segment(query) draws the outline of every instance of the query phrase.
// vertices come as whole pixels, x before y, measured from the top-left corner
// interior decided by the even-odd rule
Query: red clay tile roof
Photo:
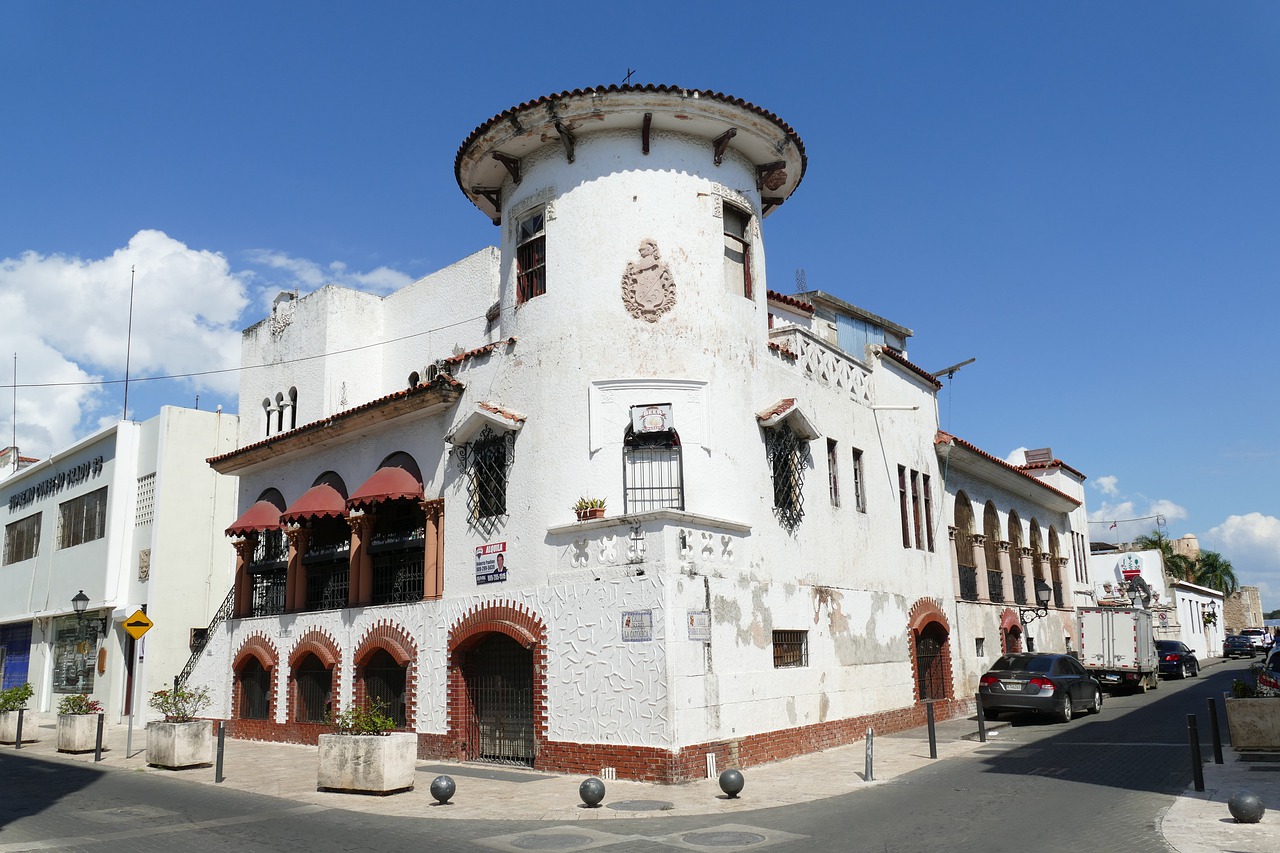
[[[467,360],[491,353],[499,347],[505,345],[510,346],[514,346],[518,339],[514,336],[506,339],[491,343],[448,358],[444,359],[444,363],[454,366],[461,365]]]
[[[1082,480],[1087,479],[1086,475],[1069,465],[1059,459],[1055,458],[1051,462],[1026,464],[1022,466],[1017,466],[1025,470],[1049,469],[1060,468],[1069,472],[1077,476]]]
[[[964,440],[938,429],[935,438],[935,445],[941,445],[954,444],[980,456],[986,460],[1017,473],[1044,488],[1077,505],[1082,505],[1082,501],[1069,495],[1050,485],[1040,478],[1030,475],[1024,470],[1024,466],[1015,466],[991,454]]]
[[[476,404],[479,408],[497,415],[507,420],[517,423],[524,423],[527,419],[525,416],[514,413],[502,408],[486,402],[480,402]]]
[[[772,290],[768,290],[767,295],[768,299],[811,314],[815,311],[812,304]]]
[[[941,382],[932,374],[909,361],[896,351],[891,348],[884,346],[879,346],[879,352],[902,366],[915,373],[922,378],[936,390],[940,389],[943,387]]]
[[[757,420],[765,421],[785,413],[796,406],[796,402],[795,398],[784,398],[776,403],[771,407],[756,414]]]
[[[797,354],[793,352],[788,348],[770,340],[768,343],[768,348],[778,352],[784,356],[794,360],[798,358]]]

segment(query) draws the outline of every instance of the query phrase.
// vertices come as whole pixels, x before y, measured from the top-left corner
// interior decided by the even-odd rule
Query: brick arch
[[[1014,653],[1022,651],[1022,641],[1023,629],[1020,618],[1015,610],[1011,608],[1006,608],[1001,613],[1000,622],[1001,651],[1005,654]]]
[[[950,635],[951,628],[939,600],[930,598],[921,598],[913,606],[908,616],[909,636],[909,656],[912,668],[914,700],[920,702],[927,698],[949,700],[953,698],[953,684]],[[927,672],[923,672],[920,651],[923,640],[938,638],[941,634],[938,653],[932,660]],[[922,686],[926,680],[933,680],[935,689],[942,695],[928,697],[924,696]]]
[[[365,667],[372,655],[379,650],[386,650],[398,664],[405,667],[405,710],[406,728],[412,730],[416,728],[416,704],[418,669],[418,646],[402,625],[390,620],[383,620],[376,623],[367,631],[357,647],[353,659],[353,704],[357,706],[363,705],[367,698],[364,677]]]
[[[547,662],[547,629],[542,620],[530,608],[511,602],[491,602],[473,607],[455,622],[448,635],[448,661],[447,708],[449,748],[460,760],[473,757],[474,743],[470,743],[474,712],[463,666],[466,651],[477,644],[484,636],[493,633],[505,634],[532,652],[533,696],[534,766],[538,767],[546,752],[548,720],[546,672]]]
[[[288,698],[288,716],[290,721],[299,721],[301,716],[299,712],[300,700],[296,671],[302,660],[309,654],[315,654],[322,664],[331,671],[332,684],[331,686],[332,698],[329,711],[335,716],[342,711],[340,690],[342,669],[340,648],[331,634],[319,628],[312,628],[299,637],[289,655]]]
[[[250,658],[256,659],[267,672],[269,685],[267,721],[275,720],[278,688],[276,679],[279,663],[279,655],[273,642],[263,634],[256,633],[245,638],[233,660],[232,672],[233,680],[231,694],[231,718],[240,720],[242,709],[242,689],[240,683],[240,671]]]

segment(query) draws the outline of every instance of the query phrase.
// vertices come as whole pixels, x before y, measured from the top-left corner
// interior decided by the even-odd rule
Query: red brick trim
[[[340,713],[341,655],[337,642],[329,633],[319,628],[312,628],[301,636],[290,653],[289,662],[290,671],[288,682],[289,711],[288,716],[291,721],[297,721],[299,700],[296,671],[303,659],[309,654],[315,654],[322,664],[331,671],[332,691],[331,713],[335,716]],[[299,725],[317,725],[299,721]]]
[[[918,633],[930,622],[939,622],[949,636],[951,631],[940,600],[932,598],[921,598],[913,606],[908,615],[908,625],[911,630]]]
[[[406,725],[404,730],[412,731],[416,729],[416,702],[418,667],[418,650],[416,644],[403,626],[391,620],[385,619],[376,623],[370,628],[357,646],[354,657],[353,702],[356,706],[363,705],[367,698],[364,676],[364,668],[371,656],[380,649],[387,651],[398,664],[406,667],[405,692],[405,707]]]
[[[950,635],[951,631],[940,601],[932,598],[923,598],[918,600],[909,613],[908,621],[909,627],[908,645],[912,671],[913,690],[917,703],[924,701],[920,694],[920,673],[917,652],[917,642],[922,633],[931,626],[936,625],[940,627],[946,638],[942,645],[941,658],[944,675],[943,687],[946,701],[954,698],[954,691]]]
[[[244,640],[234,658],[232,667],[231,716],[238,719],[241,711],[242,689],[240,682],[240,672],[250,658],[256,659],[267,672],[270,686],[269,695],[269,703],[267,720],[254,722],[267,722],[275,719],[278,689],[276,679],[279,662],[279,656],[274,643],[263,634],[254,632]]]

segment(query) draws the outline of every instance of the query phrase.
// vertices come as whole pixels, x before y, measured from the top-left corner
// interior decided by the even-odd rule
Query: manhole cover
[[[566,833],[559,834],[549,833],[541,833],[515,837],[509,842],[512,847],[528,850],[569,850],[592,843],[592,838],[586,835]]]
[[[659,811],[670,810],[674,808],[674,804],[666,801],[652,800],[630,800],[607,804],[607,808],[622,811]]]
[[[681,840],[685,843],[693,845],[711,847],[721,847],[748,846],[760,843],[766,840],[766,836],[755,833],[736,831],[706,831],[687,833],[681,836]]]

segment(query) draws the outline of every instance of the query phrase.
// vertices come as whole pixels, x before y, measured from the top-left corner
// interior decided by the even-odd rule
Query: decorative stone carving
[[[640,260],[629,262],[622,278],[622,300],[627,310],[633,317],[653,323],[674,307],[676,300],[675,284],[668,266],[661,260],[657,243],[651,239],[643,239],[639,247]]]

